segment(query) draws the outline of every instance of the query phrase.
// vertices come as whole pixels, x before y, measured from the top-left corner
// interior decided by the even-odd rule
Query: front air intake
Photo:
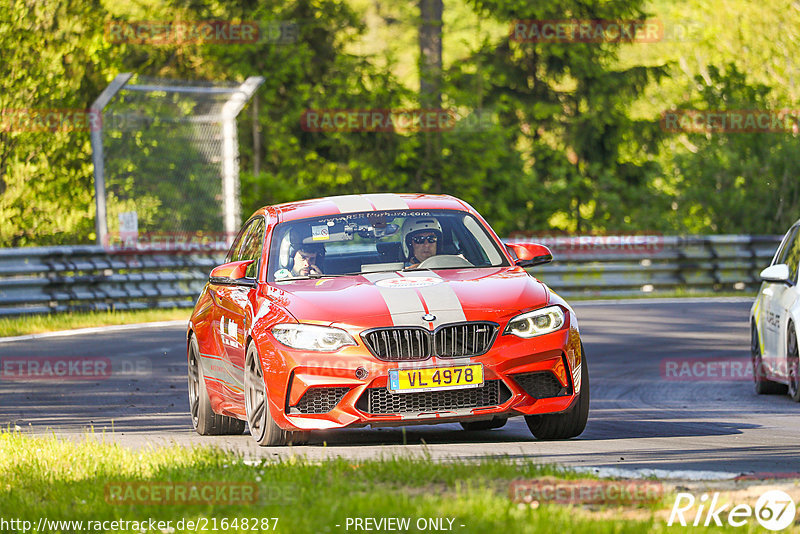
[[[511,376],[527,394],[537,399],[557,397],[571,395],[572,391],[571,387],[564,387],[553,373],[549,371],[540,371],[535,372],[512,375]]]

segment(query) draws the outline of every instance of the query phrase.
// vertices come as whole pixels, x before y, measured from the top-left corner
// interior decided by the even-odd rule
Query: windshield
[[[395,210],[332,215],[282,223],[277,226],[273,235],[269,260],[269,277],[270,281],[327,276],[339,276],[377,272],[424,269],[445,269],[479,267],[494,267],[508,265],[498,246],[481,224],[469,213],[452,210]]]

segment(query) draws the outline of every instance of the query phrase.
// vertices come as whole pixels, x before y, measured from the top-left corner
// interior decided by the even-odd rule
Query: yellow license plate
[[[396,393],[469,388],[482,386],[484,381],[483,364],[472,364],[463,366],[424,368],[389,369],[389,390]]]

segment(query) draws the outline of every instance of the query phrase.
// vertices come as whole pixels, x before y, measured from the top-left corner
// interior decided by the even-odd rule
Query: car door
[[[239,375],[231,367],[229,349],[239,343],[243,322],[240,312],[231,303],[238,300],[238,287],[211,283],[208,291],[213,303],[212,316],[212,335],[214,346],[213,353],[204,354],[204,371],[212,404],[217,411],[224,409],[236,395],[238,388],[237,381],[234,377]],[[225,262],[239,261],[248,243],[248,239],[255,230],[257,221],[253,220],[247,223],[238,234],[226,257]]]
[[[787,355],[788,329],[791,309],[793,308],[798,297],[798,272],[800,260],[800,226],[795,226],[793,235],[788,243],[782,256],[782,262],[788,266],[790,274],[790,285],[780,284],[780,289],[776,288],[773,298],[772,308],[779,319],[780,330],[775,349],[778,360],[777,366],[781,377],[788,378],[789,365]]]
[[[220,287],[217,293],[220,319],[219,328],[225,362],[229,375],[225,390],[226,395],[229,399],[236,400],[236,405],[240,404],[243,388],[242,378],[244,373],[247,311],[251,304],[255,286],[230,285]],[[251,222],[243,242],[232,261],[256,260],[248,267],[245,277],[255,282],[263,248],[265,233],[265,222],[263,217],[258,217]]]
[[[761,289],[762,310],[760,314],[759,329],[761,333],[763,346],[763,361],[768,373],[773,376],[787,378],[787,368],[785,364],[785,354],[786,326],[788,319],[789,302],[793,302],[797,277],[797,261],[793,268],[790,264],[790,272],[795,283],[789,287],[783,283],[763,282]],[[772,263],[774,265],[787,263],[792,254],[796,255],[800,246],[800,239],[798,239],[798,226],[794,226],[787,233]]]

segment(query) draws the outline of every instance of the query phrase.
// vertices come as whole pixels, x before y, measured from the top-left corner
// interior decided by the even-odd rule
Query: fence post
[[[223,225],[227,243],[231,244],[241,222],[241,209],[239,197],[238,139],[235,119],[257,89],[264,81],[265,77],[249,77],[225,104],[222,110],[222,178],[223,202]]]
[[[106,206],[104,160],[102,137],[103,130],[102,119],[102,111],[109,102],[132,77],[133,73],[123,73],[117,75],[92,104],[89,111],[100,118],[99,126],[91,128],[91,139],[95,194],[96,214],[95,218],[96,236],[97,245],[104,246],[108,244],[108,227],[106,215]]]

